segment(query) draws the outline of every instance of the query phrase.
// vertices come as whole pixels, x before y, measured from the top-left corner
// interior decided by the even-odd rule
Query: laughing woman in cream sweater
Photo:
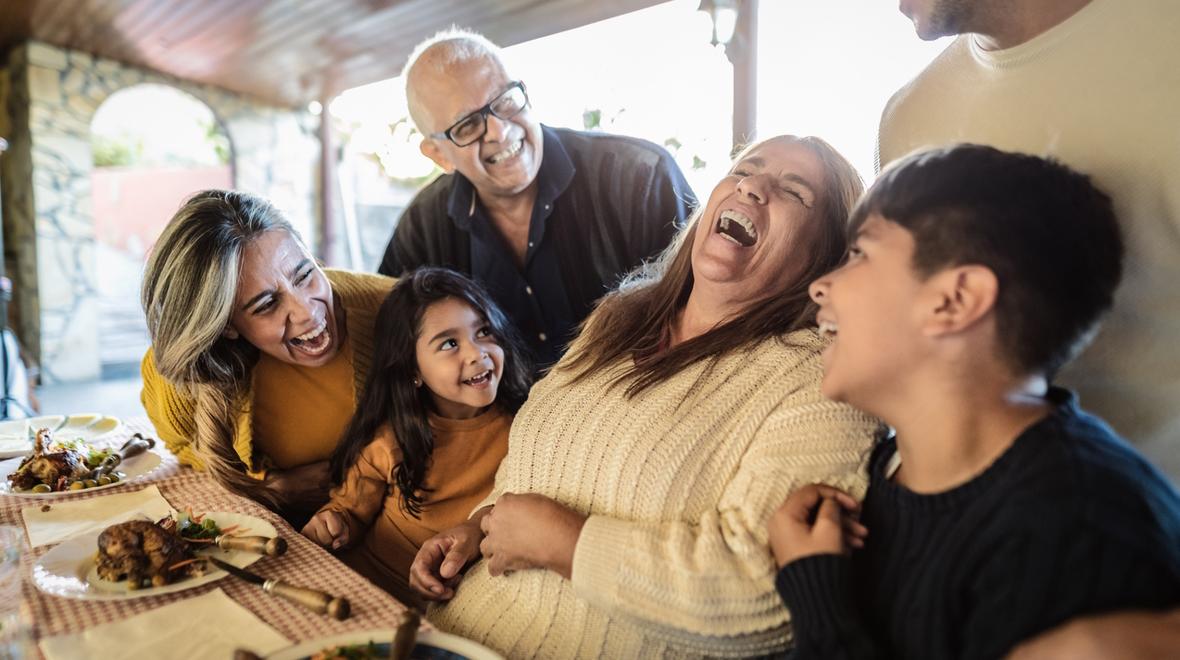
[[[840,261],[845,247],[845,220],[862,187],[852,167],[822,140],[779,136],[748,149],[714,190],[706,207],[659,263],[636,275],[601,303],[564,359],[533,390],[515,420],[493,491],[468,522],[430,539],[416,557],[410,581],[424,598],[448,602],[429,613],[433,623],[515,657],[755,656],[785,651],[790,641],[788,615],[777,600],[765,524],[778,503],[794,488],[818,480],[863,493],[864,463],[877,422],[849,407],[823,399],[819,389],[823,345],[806,289],[811,280]],[[463,576],[459,569],[483,555]]]

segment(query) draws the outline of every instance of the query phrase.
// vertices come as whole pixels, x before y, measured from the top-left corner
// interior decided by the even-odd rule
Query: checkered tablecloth
[[[124,601],[84,601],[59,598],[40,593],[30,580],[31,567],[49,548],[30,550],[26,544],[21,557],[23,605],[31,615],[34,638],[77,632],[93,626],[130,617],[162,605],[180,601],[221,587],[227,594],[294,643],[348,631],[396,626],[405,608],[399,602],[291,528],[282,518],[259,504],[225,490],[207,475],[179,465],[174,457],[159,443],[156,449],[163,459],[158,469],[118,487],[49,499],[35,499],[0,495],[0,523],[24,527],[20,509],[35,504],[52,504],[135,490],[154,483],[176,510],[190,507],[196,511],[225,511],[243,513],[268,520],[289,543],[288,553],[278,558],[264,557],[248,569],[263,575],[350,599],[352,616],[344,622],[321,616],[292,603],[265,594],[259,586],[230,577],[191,590]],[[132,419],[116,432],[118,443],[136,431],[155,437],[154,430],[146,418]]]

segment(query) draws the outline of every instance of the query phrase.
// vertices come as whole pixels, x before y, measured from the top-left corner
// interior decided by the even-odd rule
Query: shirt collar
[[[543,144],[542,162],[537,177],[538,192],[534,208],[549,206],[571,185],[576,171],[574,164],[561,140],[556,130],[542,124]],[[476,212],[477,198],[473,184],[457,171],[451,175],[454,179],[448,200],[447,213],[459,228],[466,231],[470,229],[471,221]],[[542,218],[548,214],[542,214]]]

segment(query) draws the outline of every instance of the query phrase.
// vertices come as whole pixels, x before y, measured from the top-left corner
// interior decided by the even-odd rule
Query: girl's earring
[[[422,383],[422,382],[419,378],[415,377],[412,382],[413,382],[414,387],[417,388],[421,387]]]

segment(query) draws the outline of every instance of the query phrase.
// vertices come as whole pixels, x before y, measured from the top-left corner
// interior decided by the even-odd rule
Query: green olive
[[[50,485],[42,483],[34,485],[31,490],[35,493],[48,493],[53,491]]]
[[[80,490],[84,488],[84,484],[80,481],[73,481],[68,485],[69,490]]]
[[[85,488],[93,488],[97,486],[98,482],[93,479],[85,479],[84,484]]]
[[[125,479],[125,473],[117,471],[111,473],[108,475],[114,483]]]
[[[107,475],[101,475],[97,480],[97,484],[100,486],[104,486],[113,483],[112,479]]]

